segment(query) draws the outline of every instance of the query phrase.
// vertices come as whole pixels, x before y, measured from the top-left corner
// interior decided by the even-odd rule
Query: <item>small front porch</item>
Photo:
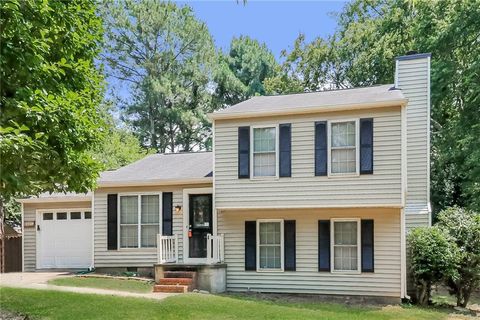
[[[200,257],[196,256],[194,259],[189,259],[190,252],[183,252],[184,257],[180,260],[179,243],[180,238],[178,234],[170,236],[157,235],[157,262],[154,266],[155,278],[156,285],[154,289],[157,292],[187,292],[195,289],[207,291],[213,293],[220,293],[226,291],[226,270],[227,266],[224,262],[224,234],[218,235],[207,234],[205,238],[205,253]],[[188,260],[193,260],[196,262],[191,262]]]

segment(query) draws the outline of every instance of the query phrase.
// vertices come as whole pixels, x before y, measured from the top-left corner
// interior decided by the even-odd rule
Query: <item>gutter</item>
[[[358,110],[374,108],[406,106],[408,102],[408,99],[398,99],[396,100],[392,100],[376,102],[372,103],[372,102],[357,104],[340,104],[331,106],[313,107],[296,107],[286,108],[282,110],[271,110],[243,112],[214,112],[207,115],[210,120],[236,119],[243,118],[290,115],[295,114],[306,114],[351,110]]]
[[[190,179],[186,179],[180,180],[182,179],[160,180],[143,180],[121,181],[101,181],[98,183],[97,188],[116,187],[130,187],[153,186],[177,185],[194,184],[209,184],[213,183],[213,177],[204,177],[202,178]]]
[[[63,202],[79,202],[92,201],[92,196],[66,196],[64,197],[50,197],[38,198],[34,198],[16,199],[16,201],[22,204],[29,203],[42,203]]]

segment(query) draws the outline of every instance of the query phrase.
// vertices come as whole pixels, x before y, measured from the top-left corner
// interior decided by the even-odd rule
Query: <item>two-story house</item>
[[[405,234],[411,227],[430,225],[429,194],[430,54],[413,54],[396,58],[395,84],[341,90],[285,95],[256,97],[210,115],[214,134],[213,152],[161,155],[154,155],[117,170],[103,173],[92,195],[50,195],[22,200],[24,227],[24,271],[47,268],[92,267],[106,271],[117,269],[148,271],[154,267],[159,291],[184,291],[195,285],[214,291],[245,291],[375,296],[399,299],[406,296],[406,261]],[[180,274],[183,280],[173,280]]]

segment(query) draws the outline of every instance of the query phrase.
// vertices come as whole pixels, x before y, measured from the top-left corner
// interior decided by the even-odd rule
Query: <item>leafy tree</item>
[[[64,191],[85,192],[94,185],[100,167],[88,152],[101,138],[103,122],[97,111],[97,106],[102,97],[102,78],[94,63],[102,33],[101,19],[97,16],[95,2],[91,0],[59,1],[9,0],[0,2],[0,29],[1,39],[0,72],[0,172],[0,227],[3,228],[4,214],[3,206],[17,196],[38,194],[45,191]]]
[[[394,77],[394,57],[412,50],[432,53],[431,80],[431,92],[432,112],[431,187],[433,207],[436,212],[446,207],[456,205],[476,208],[480,207],[480,165],[480,114],[478,107],[480,103],[480,47],[479,43],[480,17],[480,7],[477,0],[404,1],[400,0],[354,0],[346,5],[338,17],[338,28],[335,34],[327,40],[318,38],[306,44],[302,35],[296,40],[293,51],[285,53],[286,59],[282,67],[284,78],[290,81],[301,81],[304,91],[390,83]]]
[[[111,127],[108,131],[103,141],[92,150],[93,157],[103,165],[103,170],[114,170],[141,159],[147,155],[155,152],[154,150],[150,150],[143,148],[135,135],[126,128]]]
[[[438,283],[447,277],[456,278],[456,266],[458,259],[458,250],[448,233],[437,227],[423,227],[412,230],[408,235],[407,239],[409,251],[410,271],[417,287],[417,293],[416,297],[419,304],[423,305],[427,305],[430,301],[432,285]]]
[[[473,292],[480,287],[480,214],[457,207],[452,207],[441,211],[438,216],[438,227],[448,232],[455,244],[459,248],[460,259],[456,267],[457,278],[451,276],[446,279],[446,284],[450,289],[450,293],[456,296],[458,306],[466,307],[470,297]]]
[[[348,87],[348,83],[344,83],[344,80],[339,60],[337,56],[336,44],[333,38],[325,40],[321,38],[317,38],[310,43],[306,43],[304,34],[300,34],[295,41],[292,52],[282,51],[282,55],[285,60],[281,67],[282,71],[276,77],[272,78],[266,79],[265,83],[269,91],[276,92],[274,85],[282,87],[281,83],[283,82],[287,92],[282,93],[291,93],[307,91],[315,91]]]
[[[178,6],[172,2],[120,0],[105,2],[102,8],[106,30],[103,60],[106,66],[107,75],[124,85],[132,94],[132,98],[124,102],[123,117],[139,137],[142,145],[153,148],[159,152],[183,150],[184,151],[208,148],[210,129],[205,113],[211,111],[210,95],[208,89],[215,53],[212,39],[204,23],[197,20],[189,6]]]
[[[228,54],[224,54],[220,53],[219,61],[215,75],[214,81],[216,85],[215,93],[216,103],[219,107],[226,107],[238,103],[255,95],[265,95],[266,91],[264,85],[264,80],[275,75],[278,69],[278,65],[273,54],[264,43],[259,43],[258,41],[247,36],[241,36],[238,38],[233,38],[231,42]]]

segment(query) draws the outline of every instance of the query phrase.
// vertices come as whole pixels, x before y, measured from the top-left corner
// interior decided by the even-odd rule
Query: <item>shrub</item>
[[[450,294],[455,295],[457,302],[457,306],[466,307],[472,292],[476,289],[480,287],[480,213],[475,212],[457,207],[453,207],[441,211],[438,215],[438,227],[448,233],[454,240],[459,252],[459,261],[456,266],[456,277],[449,276],[445,278],[445,283],[449,288]]]
[[[410,271],[414,279],[417,291],[416,297],[419,304],[424,305],[429,304],[431,293],[431,286],[444,280],[446,277],[456,279],[456,266],[458,259],[458,255],[457,248],[449,234],[443,230],[437,227],[423,227],[412,230],[409,234],[407,239],[409,249],[410,267]]]

